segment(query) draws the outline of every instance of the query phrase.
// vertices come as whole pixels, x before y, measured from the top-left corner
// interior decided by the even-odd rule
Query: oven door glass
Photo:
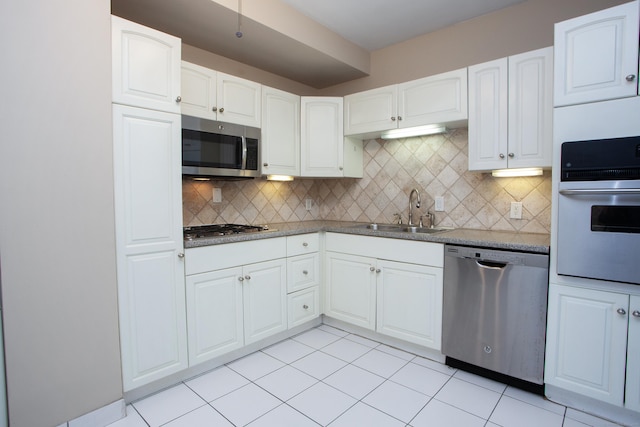
[[[640,185],[636,182],[637,188],[630,187],[631,181],[627,181],[627,185],[621,186],[619,181],[613,181],[606,187],[603,182],[591,183],[560,183],[558,214],[558,274],[612,281],[640,284],[640,218]]]

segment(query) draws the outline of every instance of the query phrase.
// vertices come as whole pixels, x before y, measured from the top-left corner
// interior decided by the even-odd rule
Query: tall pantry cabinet
[[[112,17],[114,158],[117,269],[123,382],[124,390],[128,391],[188,367],[185,303],[184,254],[182,236],[181,179],[180,57],[181,45],[180,39],[116,17]]]

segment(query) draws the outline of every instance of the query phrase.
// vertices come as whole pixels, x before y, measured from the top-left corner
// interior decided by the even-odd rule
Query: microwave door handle
[[[569,196],[590,195],[594,194],[596,195],[600,194],[605,195],[629,195],[640,194],[640,189],[568,189],[566,190],[559,190],[559,193],[563,195]]]
[[[247,144],[246,137],[242,135],[242,153],[241,170],[246,170],[247,162]]]

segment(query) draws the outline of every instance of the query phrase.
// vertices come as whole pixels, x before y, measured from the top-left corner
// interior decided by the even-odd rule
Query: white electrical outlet
[[[308,198],[309,199],[305,199],[305,209],[308,211],[310,211],[312,207],[313,203],[313,200]]]
[[[435,197],[435,211],[443,211],[445,210],[444,205],[444,197],[442,196],[439,196]]]
[[[522,211],[523,207],[522,206],[522,202],[511,202],[510,217],[512,219],[522,219]]]
[[[212,190],[212,202],[215,203],[222,203],[222,189],[220,188],[215,188],[215,186]]]

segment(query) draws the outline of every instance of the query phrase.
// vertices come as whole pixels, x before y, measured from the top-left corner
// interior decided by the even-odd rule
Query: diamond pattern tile
[[[292,182],[269,182],[265,180],[196,182],[188,178],[183,179],[183,216],[185,225],[232,223],[265,224],[291,221],[322,220],[354,221],[388,223],[393,222],[395,213],[400,213],[407,220],[408,194],[413,187],[420,191],[423,203],[420,212],[434,211],[434,196],[444,196],[445,212],[435,212],[437,225],[462,228],[549,233],[551,225],[551,173],[547,170],[542,177],[520,178],[493,178],[490,174],[467,171],[468,136],[466,128],[452,130],[445,134],[410,138],[390,141],[374,140],[364,141],[364,177],[360,179],[297,179]],[[523,201],[523,220],[513,220],[508,217],[511,201]],[[215,186],[222,189],[222,203],[212,203],[212,190]],[[308,197],[314,201],[311,211],[305,210],[305,201]]]

